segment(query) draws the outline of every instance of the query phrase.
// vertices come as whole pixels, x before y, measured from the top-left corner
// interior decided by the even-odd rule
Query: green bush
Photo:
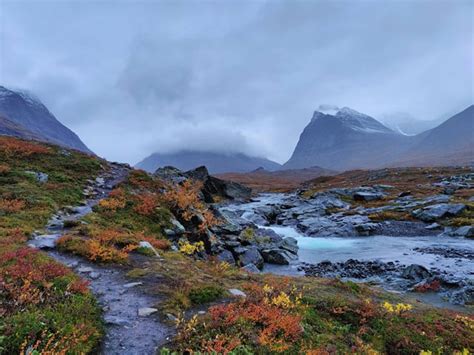
[[[189,293],[189,297],[191,301],[195,304],[202,304],[211,302],[219,298],[224,294],[224,290],[218,286],[205,286],[203,287],[199,287],[191,289]]]

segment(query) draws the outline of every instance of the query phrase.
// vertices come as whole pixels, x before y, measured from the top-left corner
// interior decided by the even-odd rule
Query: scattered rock
[[[354,193],[353,197],[355,201],[371,201],[383,199],[383,198],[385,195],[381,193],[377,192],[369,192],[362,191]]]
[[[403,278],[413,280],[419,282],[432,276],[430,272],[424,267],[420,265],[416,264],[413,264],[408,266],[403,270],[401,275]]]
[[[37,236],[32,240],[28,243],[29,246],[40,249],[51,249],[55,248],[56,244],[56,240],[60,237],[60,234],[48,234],[46,235],[39,235]]]
[[[247,272],[252,273],[258,273],[261,271],[253,264],[248,264],[244,266],[241,269]]]
[[[223,262],[225,262],[231,265],[235,265],[235,260],[233,255],[230,251],[226,250],[224,250],[218,254],[217,255],[217,259]]]
[[[143,285],[143,282],[133,282],[125,284],[122,286],[126,289],[132,288],[138,286]]]
[[[238,289],[228,289],[228,291],[232,296],[239,297],[246,297],[246,294],[242,291]]]
[[[417,218],[421,220],[426,222],[430,222],[435,221],[441,218],[454,216],[458,215],[466,209],[466,205],[462,204],[454,204],[442,203],[440,204],[431,205],[427,207],[413,211],[412,215]]]
[[[149,307],[145,307],[143,308],[139,308],[138,311],[138,316],[143,317],[145,317],[155,313],[158,312],[158,309]]]
[[[253,247],[246,249],[243,253],[238,256],[238,258],[240,265],[247,266],[245,265],[251,264],[255,265],[258,269],[262,269],[264,265],[264,260],[262,256],[256,247]]]
[[[94,280],[95,280],[101,277],[100,273],[96,272],[91,272],[89,275],[90,278]]]
[[[264,261],[270,264],[287,265],[289,264],[294,257],[284,250],[280,249],[265,249],[261,251]]]
[[[92,273],[94,271],[92,267],[80,266],[82,267],[77,268],[77,272],[82,273]]]

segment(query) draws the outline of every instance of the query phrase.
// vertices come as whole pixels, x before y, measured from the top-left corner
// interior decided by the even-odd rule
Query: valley
[[[472,283],[472,174],[470,168],[437,168],[350,172],[339,175],[316,178],[290,193],[267,193],[252,196],[248,188],[210,176],[206,169],[184,172],[172,168],[160,169],[154,175],[63,148],[3,137],[0,152],[2,159],[0,233],[2,260],[0,264],[2,352],[22,352],[27,347],[44,352],[59,349],[84,352],[127,353],[183,352],[187,349],[202,351],[292,352],[302,348],[345,352],[355,347],[361,351],[397,349],[412,352],[443,347],[461,351],[472,347],[474,339],[471,327]],[[450,335],[455,329],[464,336],[454,339]],[[417,331],[405,333],[406,328],[423,330],[424,336]]]

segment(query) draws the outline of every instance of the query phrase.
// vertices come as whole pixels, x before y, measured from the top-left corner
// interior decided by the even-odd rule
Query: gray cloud
[[[0,82],[7,86],[29,89],[41,97],[61,121],[76,131],[92,149],[108,158],[134,163],[154,151],[171,151],[183,148],[191,149],[237,151],[267,156],[282,162],[289,157],[300,133],[320,104],[330,103],[339,106],[349,106],[377,117],[385,117],[396,112],[408,112],[421,119],[434,119],[461,109],[473,102],[473,5],[471,1],[269,1],[241,1],[237,2],[195,1],[16,1],[4,0],[0,3],[1,23]]]

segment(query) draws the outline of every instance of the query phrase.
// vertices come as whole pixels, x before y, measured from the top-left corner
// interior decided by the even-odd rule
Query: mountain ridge
[[[81,140],[78,135],[61,123],[37,97],[24,91],[15,91],[0,85],[0,114],[3,118],[4,127],[0,121],[0,127],[5,132],[11,130],[12,123],[16,125],[15,136],[27,139],[32,139],[56,144],[81,151],[90,154],[94,154]],[[23,131],[28,131],[28,134],[22,135]],[[10,134],[2,133],[8,135]]]
[[[206,166],[211,174],[234,172],[248,172],[256,169],[262,167],[267,170],[273,171],[280,169],[281,165],[275,162],[265,158],[255,157],[240,153],[226,153],[204,152],[189,150],[182,150],[175,153],[153,153],[135,165],[136,167],[153,173],[157,168],[165,166],[172,166],[185,171],[194,169],[200,166]]]

